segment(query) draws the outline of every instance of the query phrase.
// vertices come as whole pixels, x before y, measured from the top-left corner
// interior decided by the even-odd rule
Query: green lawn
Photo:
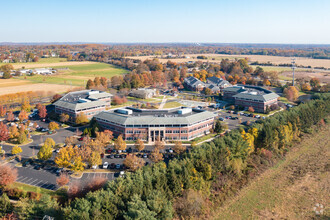
[[[218,134],[210,133],[210,134],[199,137],[196,138],[191,141],[195,141],[196,143],[197,144],[209,139],[214,137]]]
[[[178,102],[166,102],[163,108],[173,108],[182,106],[182,104]]]
[[[120,68],[114,66],[114,65],[103,63],[94,63],[90,64],[86,64],[67,66],[54,66],[55,69],[60,68],[60,69],[67,68],[69,70],[60,70],[56,75],[44,76],[40,75],[30,76],[22,76],[18,78],[22,79],[37,83],[46,83],[57,84],[68,85],[81,86],[85,86],[88,79],[93,79],[96,77],[103,77],[110,78],[113,76],[122,74],[127,73],[127,70]]]
[[[54,195],[55,193],[54,191],[45,189],[43,188],[34,186],[21,183],[17,182],[15,182],[10,186],[13,188],[19,188],[27,192],[34,192],[44,194]]]

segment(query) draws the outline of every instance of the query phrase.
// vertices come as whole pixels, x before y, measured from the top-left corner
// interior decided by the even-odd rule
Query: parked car
[[[221,121],[223,121],[226,120],[222,117],[218,119]]]
[[[93,164],[92,169],[97,169],[98,165],[94,165]]]
[[[120,171],[119,176],[122,177],[124,176],[125,172],[126,171]]]
[[[41,169],[41,166],[40,165],[36,165],[34,168],[34,169],[39,170]]]
[[[77,140],[82,141],[84,140],[84,137],[81,137]]]
[[[59,174],[63,171],[63,168],[59,168],[56,170],[56,174],[60,175]]]
[[[104,162],[103,167],[103,169],[107,169],[108,167],[108,162]]]
[[[115,168],[118,169],[120,169],[121,165],[120,164],[116,164]]]
[[[112,159],[115,157],[113,156],[115,155],[111,154],[106,157]]]

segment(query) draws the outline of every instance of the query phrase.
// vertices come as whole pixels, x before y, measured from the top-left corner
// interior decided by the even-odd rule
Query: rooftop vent
[[[84,103],[91,102],[91,100],[85,99],[80,99],[79,98],[78,103]]]
[[[100,92],[98,91],[92,91],[88,92],[88,95],[97,94]]]
[[[128,115],[132,115],[133,113],[133,111],[129,109],[118,109],[114,111],[117,113]]]
[[[179,110],[176,112],[180,115],[182,115],[187,114],[192,112],[192,109],[190,108],[184,108]]]

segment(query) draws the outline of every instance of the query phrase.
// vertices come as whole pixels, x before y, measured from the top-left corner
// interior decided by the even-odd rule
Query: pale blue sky
[[[198,1],[192,0],[166,0],[162,1],[154,0],[95,0],[91,1],[83,0],[20,0],[0,0],[0,19],[1,23],[0,42],[115,42],[119,43],[126,42],[204,42],[230,43],[285,43],[330,44],[330,0],[202,0]]]

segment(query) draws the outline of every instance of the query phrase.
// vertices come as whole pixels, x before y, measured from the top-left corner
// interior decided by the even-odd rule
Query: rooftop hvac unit
[[[78,101],[79,103],[83,103],[92,102],[90,100],[84,99],[79,99]]]
[[[129,115],[133,114],[133,111],[129,109],[118,109],[114,111],[121,114]]]
[[[92,91],[88,92],[88,95],[97,94],[100,92],[98,91]]]
[[[184,108],[177,111],[177,113],[181,115],[187,114],[192,112],[192,109],[190,108]]]
[[[251,91],[250,94],[252,95],[256,95],[259,94],[255,91]]]

